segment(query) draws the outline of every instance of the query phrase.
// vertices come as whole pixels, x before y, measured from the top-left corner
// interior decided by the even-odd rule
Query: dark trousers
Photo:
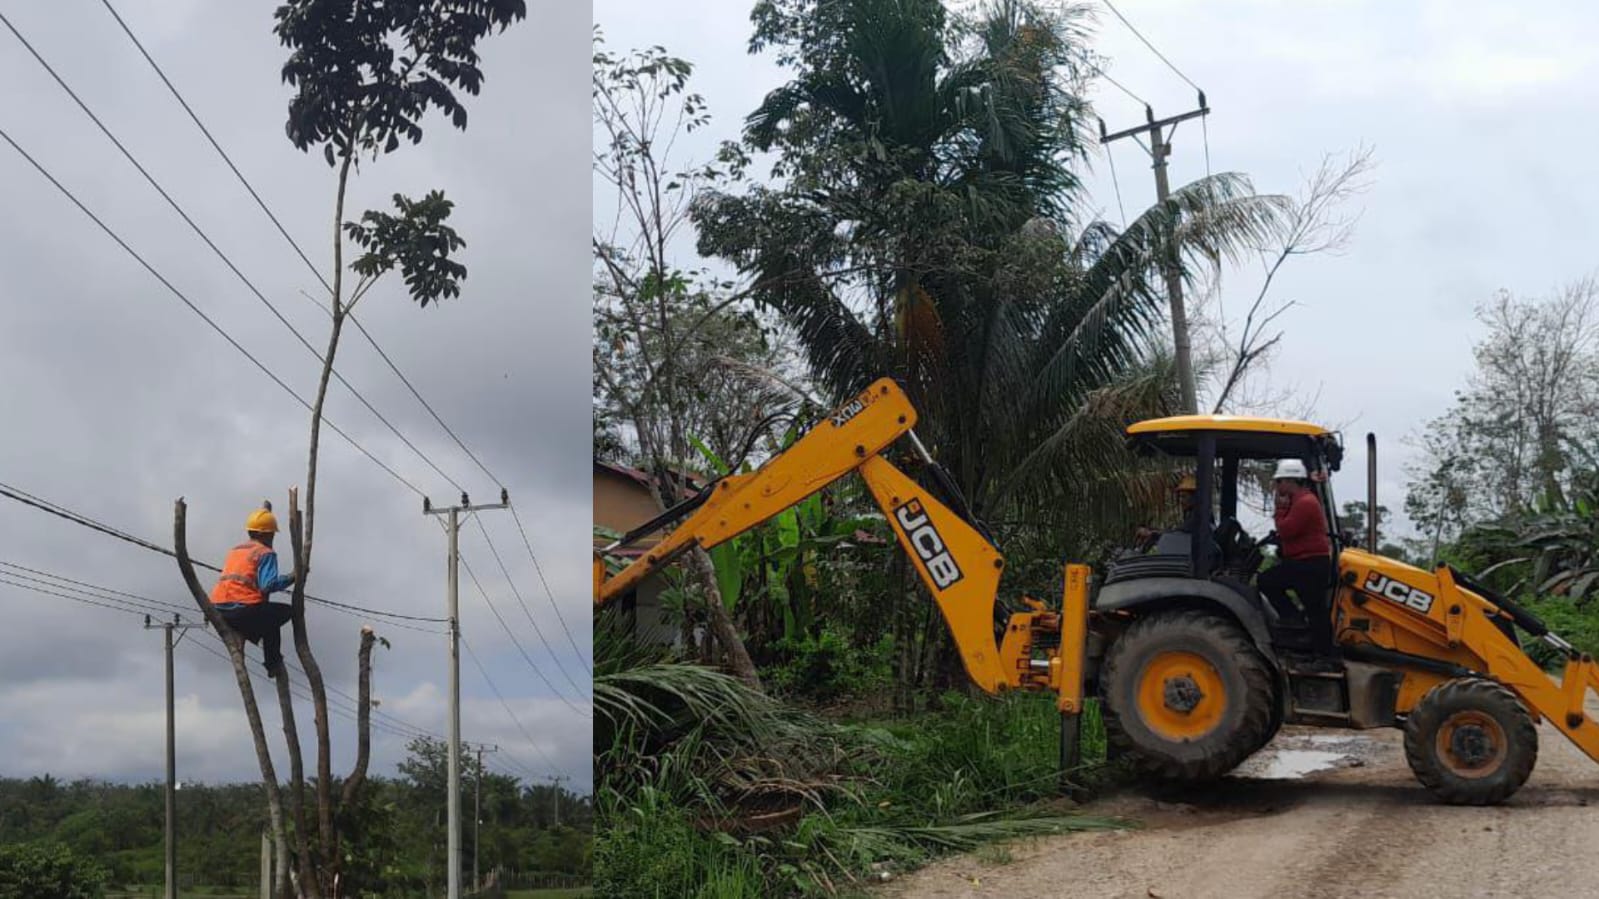
[[[264,602],[235,609],[218,610],[229,626],[249,642],[262,644],[265,666],[270,670],[282,664],[280,628],[292,618],[292,607],[287,604]]]
[[[1331,577],[1331,563],[1328,557],[1308,559],[1285,559],[1260,574],[1257,580],[1258,589],[1280,614],[1293,608],[1287,597],[1289,590],[1293,592],[1308,620],[1311,638],[1316,652],[1330,656],[1336,653],[1330,607],[1328,600]]]

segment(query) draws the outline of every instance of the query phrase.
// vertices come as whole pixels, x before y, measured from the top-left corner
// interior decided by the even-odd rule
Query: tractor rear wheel
[[[1108,741],[1147,773],[1172,781],[1206,781],[1220,776],[1238,765],[1269,739],[1275,703],[1272,672],[1245,633],[1231,620],[1201,611],[1178,610],[1156,613],[1133,623],[1108,649],[1100,678],[1102,706]]]
[[[1404,728],[1406,759],[1416,777],[1428,790],[1447,803],[1461,805],[1487,805],[1499,803],[1513,795],[1528,779],[1536,762],[1538,748],[1536,731],[1528,711],[1508,688],[1483,678],[1461,678],[1441,683],[1426,694],[1409,715]]]

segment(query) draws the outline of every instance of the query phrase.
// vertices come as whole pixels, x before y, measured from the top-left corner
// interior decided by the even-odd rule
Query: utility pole
[[[164,630],[165,668],[166,752],[165,816],[165,899],[177,899],[176,823],[175,722],[174,682],[174,648],[191,625],[182,624],[180,615],[174,614],[172,621],[157,625],[152,622],[151,616],[145,615],[144,628]],[[179,636],[174,640],[175,630]]]
[[[460,776],[460,677],[459,654],[460,634],[458,602],[459,586],[459,558],[458,539],[461,513],[509,508],[508,492],[502,487],[499,503],[473,506],[467,494],[461,494],[460,504],[441,509],[433,508],[429,499],[424,498],[423,515],[445,515],[447,520],[447,606],[450,673],[447,810],[448,831],[447,899],[461,899],[462,856],[460,810],[461,791]]]
[[[1180,122],[1209,115],[1209,110],[1205,95],[1201,90],[1198,94],[1198,108],[1179,115],[1156,120],[1151,108],[1146,104],[1146,124],[1107,134],[1103,119],[1099,123],[1102,146],[1116,140],[1148,133],[1150,142],[1145,151],[1151,156],[1155,180],[1157,203],[1164,205],[1170,195],[1166,160],[1172,150],[1171,138]],[[1172,245],[1161,261],[1171,309],[1175,351],[1183,410],[1187,414],[1197,414],[1197,394],[1193,370],[1191,347],[1182,291],[1179,251]]]
[[[570,780],[570,777],[565,775],[558,775],[548,778],[552,783],[554,788],[553,795],[553,827],[560,827],[559,810],[559,804],[561,789],[561,783]]]
[[[476,775],[474,779],[474,831],[473,876],[474,892],[482,892],[479,864],[479,855],[481,816],[481,786],[483,775],[483,756],[485,752],[493,753],[500,749],[496,745],[476,744],[474,748],[477,754]]]

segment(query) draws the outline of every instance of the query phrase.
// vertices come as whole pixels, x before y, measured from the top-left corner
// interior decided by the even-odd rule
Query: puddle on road
[[[1270,780],[1298,779],[1314,773],[1342,768],[1363,766],[1373,757],[1379,746],[1367,736],[1356,734],[1325,734],[1285,733],[1241,764],[1232,774],[1237,777]]]
[[[1283,749],[1285,750],[1262,752],[1248,760],[1234,772],[1236,776],[1264,779],[1296,779],[1315,772],[1339,767],[1339,763],[1349,757],[1342,753],[1313,750]]]

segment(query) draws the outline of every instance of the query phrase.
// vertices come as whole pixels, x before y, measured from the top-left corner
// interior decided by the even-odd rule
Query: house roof
[[[595,457],[593,462],[595,473],[606,472],[634,481],[641,486],[648,487],[650,478],[647,473],[639,469]],[[680,467],[674,467],[674,471],[684,479],[687,489],[684,495],[692,495],[693,491],[704,485],[705,479],[702,475]]]

